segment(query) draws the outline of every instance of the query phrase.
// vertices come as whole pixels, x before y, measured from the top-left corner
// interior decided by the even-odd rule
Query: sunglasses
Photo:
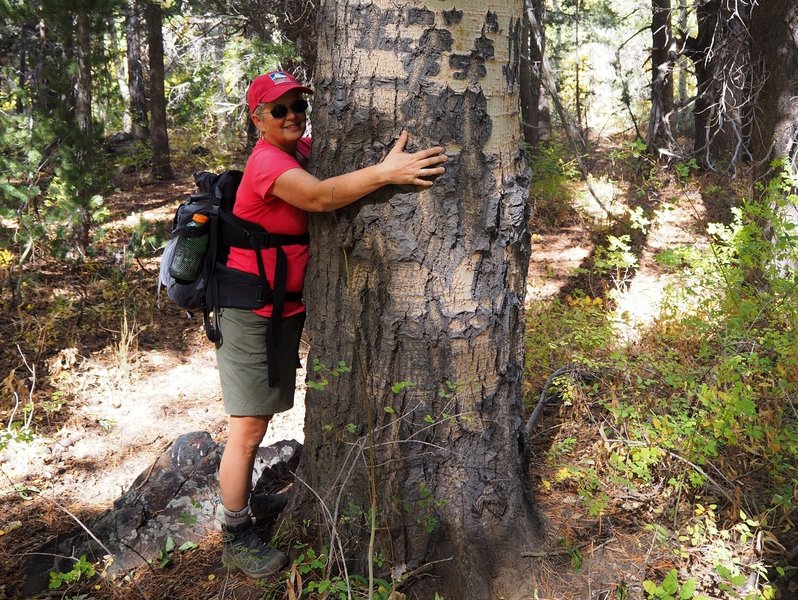
[[[276,104],[270,111],[271,116],[276,119],[283,119],[288,113],[288,107],[281,104]],[[305,112],[309,106],[307,101],[303,99],[299,99],[290,104],[290,109],[295,113],[300,114]]]

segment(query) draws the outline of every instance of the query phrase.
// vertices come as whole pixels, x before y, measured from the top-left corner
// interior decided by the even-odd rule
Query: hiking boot
[[[223,535],[223,545],[222,562],[225,567],[238,569],[251,579],[262,579],[278,572],[288,563],[287,555],[270,547],[262,540],[251,526],[246,526],[241,532],[225,531]]]
[[[260,520],[268,521],[274,518],[284,509],[288,502],[289,493],[280,493],[276,494],[251,494],[249,504],[253,522]],[[215,508],[214,529],[222,532],[225,521],[223,504],[220,501]]]

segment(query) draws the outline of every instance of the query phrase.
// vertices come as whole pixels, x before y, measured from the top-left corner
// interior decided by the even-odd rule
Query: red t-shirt
[[[272,145],[264,139],[259,139],[248,160],[237,193],[233,214],[241,218],[259,225],[272,234],[300,235],[307,232],[307,216],[306,212],[289,204],[271,193],[275,180],[288,170],[302,167],[295,157]],[[282,247],[287,255],[288,265],[285,291],[302,292],[308,260],[308,245],[287,245]],[[256,251],[231,247],[227,266],[258,275]],[[272,287],[276,261],[276,248],[261,249],[267,277]],[[299,301],[285,301],[283,316],[287,317],[305,311],[305,306]],[[296,149],[306,160],[310,157],[311,138],[301,138]],[[270,317],[272,313],[272,304],[253,311],[265,317]]]

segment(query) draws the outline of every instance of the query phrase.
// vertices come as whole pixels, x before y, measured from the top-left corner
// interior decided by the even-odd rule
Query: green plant
[[[427,533],[433,533],[438,527],[439,522],[434,510],[443,506],[448,502],[445,498],[437,499],[432,496],[432,492],[424,482],[419,484],[419,498],[416,502],[416,509],[417,515],[416,522],[422,525]]]
[[[582,567],[583,557],[581,551],[572,541],[567,538],[560,538],[558,543],[564,550],[570,559],[571,566],[575,574],[578,573]]]
[[[649,177],[654,168],[655,164],[649,156],[647,146],[644,140],[637,138],[636,139],[624,142],[621,147],[609,153],[610,159],[614,165],[630,168],[636,174],[645,177]]]
[[[695,158],[691,158],[691,159],[685,162],[679,162],[674,165],[674,167],[678,177],[683,180],[688,179],[692,173],[699,170],[700,168]]]
[[[696,586],[696,580],[692,578],[680,583],[678,573],[676,569],[671,569],[666,575],[661,583],[657,584],[650,580],[644,580],[643,585],[644,589],[648,595],[648,599],[665,600],[687,600],[694,597]],[[701,596],[697,596],[698,599],[708,600],[708,598]]]
[[[652,223],[651,219],[647,217],[643,208],[639,206],[632,209],[628,209],[627,214],[629,219],[630,227],[635,230],[637,230],[644,234],[647,233],[649,227]]]
[[[186,541],[178,547],[172,537],[168,536],[165,542],[164,547],[159,550],[158,557],[158,564],[161,569],[167,568],[173,564],[175,549],[180,553],[185,553],[197,547],[196,543],[190,541]]]
[[[308,388],[320,391],[326,388],[329,383],[328,376],[339,377],[343,374],[351,371],[351,368],[347,365],[345,361],[339,361],[337,365],[331,369],[317,358],[314,358],[313,362],[312,371],[316,375],[316,379],[312,380],[308,379],[307,384]]]
[[[537,223],[550,226],[567,223],[573,220],[574,212],[572,201],[575,196],[575,190],[574,183],[579,179],[579,173],[575,161],[570,157],[567,148],[558,142],[543,142],[530,151],[530,164],[533,174],[530,190],[530,196],[534,204],[535,219]]]
[[[594,270],[601,275],[609,275],[614,285],[613,292],[616,296],[626,290],[631,280],[631,276],[638,263],[637,256],[631,251],[631,235],[623,235],[619,236],[607,235],[606,246],[598,246],[595,251],[594,260]]]
[[[325,547],[318,551],[306,546],[300,545],[296,548],[301,551],[294,561],[286,578],[286,583],[295,594],[288,597],[297,597],[296,593],[301,593],[302,597],[317,598],[333,598],[338,600],[361,599],[369,597],[375,600],[390,600],[394,591],[394,587],[392,583],[380,578],[374,578],[374,586],[371,597],[367,593],[369,583],[368,579],[358,574],[349,574],[347,578],[332,574],[329,562],[329,556]]]
[[[86,560],[86,556],[82,555],[79,559],[76,560],[71,570],[66,572],[50,571],[49,589],[59,589],[62,584],[71,584],[79,581],[83,578],[89,579],[95,576],[96,572],[94,565]]]

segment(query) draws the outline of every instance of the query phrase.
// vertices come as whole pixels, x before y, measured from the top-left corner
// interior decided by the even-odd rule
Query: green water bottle
[[[192,217],[192,221],[186,224],[180,232],[176,245],[172,261],[169,267],[169,273],[175,279],[177,283],[186,284],[194,282],[202,271],[205,252],[208,246],[209,228],[209,216],[196,212]]]

